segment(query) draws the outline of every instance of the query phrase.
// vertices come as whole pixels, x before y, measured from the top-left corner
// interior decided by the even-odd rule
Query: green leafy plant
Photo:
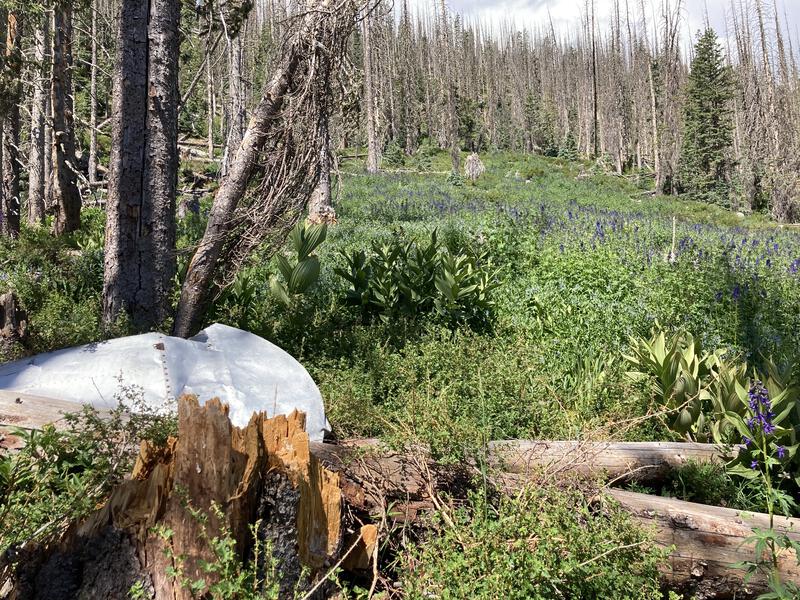
[[[343,256],[347,269],[337,268],[334,272],[351,284],[344,297],[349,304],[360,307],[365,316],[376,315],[384,322],[394,321],[402,317],[410,318],[432,313],[453,324],[466,322],[475,325],[490,321],[494,305],[491,294],[498,286],[498,270],[493,268],[486,252],[477,254],[464,250],[455,252],[441,244],[434,229],[428,244],[422,246],[414,242],[406,242],[397,238],[386,244],[372,243],[372,252],[368,255],[360,249]]]
[[[707,387],[713,369],[720,359],[720,353],[705,354],[691,334],[681,331],[669,337],[657,325],[652,337],[648,339],[631,339],[631,354],[623,357],[636,369],[628,372],[630,379],[647,381],[653,394],[666,410],[667,424],[671,430],[694,439],[702,438],[706,431],[706,413],[703,405],[712,399]]]
[[[800,480],[789,466],[798,453],[797,425],[791,425],[797,406],[796,390],[771,376],[766,384],[759,380],[752,381],[747,393],[746,410],[744,415],[732,411],[727,414],[727,418],[742,437],[742,443],[735,458],[728,466],[729,473],[750,480],[760,480],[769,516],[769,529],[755,529],[748,541],[755,544],[756,560],[738,565],[748,569],[748,575],[761,571],[766,573],[771,591],[767,594],[760,596],[760,600],[797,598],[800,593],[800,588],[791,583],[782,581],[777,570],[779,552],[783,550],[794,551],[800,565],[800,544],[774,528],[774,517],[777,511],[788,517],[799,508],[793,494],[787,492],[784,480],[792,477],[796,485]]]
[[[65,415],[66,428],[58,429],[49,425],[40,430],[21,430],[14,433],[24,440],[24,447],[14,454],[0,455],[0,550],[29,539],[42,539],[61,530],[70,520],[88,514],[132,468],[142,438],[158,444],[165,444],[167,437],[176,433],[176,420],[173,414],[156,412],[144,405],[139,389],[121,383],[117,407],[105,415],[88,406],[77,413]]]
[[[275,257],[280,276],[275,276],[270,279],[270,289],[275,298],[286,307],[291,307],[297,297],[306,293],[318,282],[320,271],[320,263],[318,257],[312,253],[324,242],[327,234],[327,224],[311,224],[301,221],[292,231],[289,236],[290,245],[294,252],[292,261],[284,255],[279,253]]]

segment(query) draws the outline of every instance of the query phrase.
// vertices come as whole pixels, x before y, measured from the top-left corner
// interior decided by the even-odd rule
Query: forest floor
[[[448,156],[432,151],[408,159],[393,153],[378,176],[364,173],[362,160],[341,159],[336,208],[338,219],[317,251],[321,266],[318,284],[285,307],[270,291],[270,278],[279,273],[275,261],[255,259],[213,306],[206,318],[251,331],[276,343],[298,359],[319,383],[335,438],[377,437],[397,446],[418,442],[429,447],[433,458],[444,463],[472,459],[490,439],[676,440],[649,386],[627,376],[631,339],[650,338],[653,329],[690,332],[698,345],[756,364],[768,357],[780,364],[796,365],[800,356],[800,233],[758,215],[738,216],[720,207],[648,194],[649,179],[603,174],[590,164],[507,153],[485,155],[486,172],[475,184],[448,177]],[[35,231],[25,231],[20,241],[0,247],[0,278],[17,291],[31,321],[30,351],[41,352],[126,332],[102,332],[99,321],[102,274],[103,213],[98,209],[85,209],[83,230],[64,242]],[[423,251],[435,230],[438,245],[486,276],[487,298],[476,298],[472,290],[451,304],[431,302],[418,311],[402,304],[398,290],[382,289],[384,305],[355,306],[346,277],[359,250],[374,258],[413,243]],[[756,509],[764,507],[757,492],[718,469],[686,473],[664,492],[702,501],[703,494],[722,495],[725,504]],[[443,545],[435,544],[424,550],[411,550],[393,567],[402,579],[415,569],[446,587],[470,579]],[[464,516],[460,535],[482,544],[526,534],[543,523],[521,522],[493,529]],[[493,506],[492,513],[497,518],[553,502],[546,490]],[[210,198],[203,198],[200,215],[190,215],[179,223],[180,247],[189,247],[201,235]],[[544,516],[550,528],[582,502],[568,493]],[[638,553],[642,571],[630,575],[652,583],[656,554]],[[610,557],[603,567],[624,583],[625,555]],[[591,535],[625,538],[628,526],[615,522]],[[488,514],[486,496],[471,500],[471,514]],[[506,580],[491,585],[513,589],[516,567],[509,565]],[[592,597],[627,597],[612,588],[591,591]],[[565,539],[580,539],[581,530],[564,524]],[[481,582],[480,556],[469,568]],[[583,561],[576,546],[575,565]]]

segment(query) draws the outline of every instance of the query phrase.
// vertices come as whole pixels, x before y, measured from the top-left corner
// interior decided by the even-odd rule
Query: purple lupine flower
[[[756,469],[758,468],[759,464],[757,460],[753,460],[750,465],[750,468],[755,470]]]
[[[732,292],[732,297],[734,301],[738,301],[741,295],[741,289],[739,285],[740,284],[736,284],[733,289]]]
[[[742,439],[742,444],[743,444],[747,447],[749,447],[751,445],[752,441],[751,439],[745,436]]]
[[[779,445],[776,450],[777,450],[777,456],[780,460],[784,458],[786,454],[786,450],[784,446],[780,445]]]

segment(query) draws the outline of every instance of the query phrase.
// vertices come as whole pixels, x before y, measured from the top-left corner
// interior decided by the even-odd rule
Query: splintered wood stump
[[[282,590],[293,590],[304,568],[315,574],[333,566],[343,548],[340,477],[322,466],[311,454],[302,413],[268,419],[263,413],[255,415],[243,430],[230,424],[227,407],[213,399],[201,407],[195,397],[182,397],[178,403],[179,436],[160,449],[144,443],[131,477],[113,491],[107,503],[85,521],[73,525],[60,542],[47,548],[31,547],[23,550],[9,598],[31,600],[86,598],[109,599],[126,598],[132,585],[140,581],[155,600],[191,599],[191,594],[167,575],[169,567],[179,567],[189,581],[212,578],[202,568],[202,563],[216,561],[207,540],[226,529],[237,542],[237,552],[243,563],[249,556],[254,541],[250,526],[259,523],[254,533],[260,542],[271,544],[273,557],[278,563]],[[168,538],[155,532],[155,527],[173,531]],[[190,508],[208,518],[206,525],[190,512]],[[170,557],[183,557],[179,565]]]

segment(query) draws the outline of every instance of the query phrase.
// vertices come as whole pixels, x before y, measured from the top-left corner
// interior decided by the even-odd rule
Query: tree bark
[[[81,202],[75,170],[75,150],[73,114],[72,57],[72,5],[70,1],[59,0],[54,9],[52,76],[51,77],[52,135],[52,168],[50,192],[52,196],[51,203],[55,211],[54,234],[60,235],[79,229]]]
[[[272,79],[252,117],[251,121],[229,170],[223,179],[214,199],[205,233],[189,265],[182,290],[172,335],[189,338],[200,326],[220,254],[222,250],[233,213],[244,195],[258,157],[266,142],[283,104],[286,93],[290,88],[301,59],[298,49],[294,48]]]
[[[90,116],[89,139],[88,176],[88,180],[91,186],[97,182],[97,167],[98,163],[97,148],[97,77],[98,69],[97,65],[98,59],[98,48],[97,37],[98,33],[97,22],[98,5],[96,0],[92,0],[90,8],[91,16],[91,27],[90,31],[91,43],[90,90]]]
[[[236,152],[242,141],[246,127],[246,110],[243,75],[244,65],[244,57],[243,32],[239,31],[232,39],[228,38],[229,66],[229,107],[228,132],[223,161],[223,176],[228,172],[235,157]]]
[[[122,313],[127,313],[138,330],[148,330],[162,323],[170,311],[170,299],[176,267],[175,240],[175,206],[178,160],[177,129],[179,29],[180,3],[175,0],[152,0],[149,4],[137,0],[125,0],[122,7],[118,43],[118,68],[115,75],[113,105],[112,150],[109,178],[104,284],[104,322],[111,323]]]
[[[20,229],[20,175],[19,150],[20,114],[22,58],[20,44],[22,33],[22,14],[17,11],[9,11],[7,17],[7,28],[5,54],[5,68],[14,74],[14,80],[11,84],[8,98],[4,99],[8,104],[4,112],[2,126],[3,145],[2,154],[2,211],[0,218],[0,234],[7,237],[18,237]]]
[[[376,117],[376,101],[373,62],[373,50],[371,17],[367,15],[362,22],[362,31],[364,58],[365,111],[366,117],[367,145],[367,159],[366,168],[368,173],[374,174],[378,172],[380,163],[380,148],[379,144]]]
[[[31,128],[28,161],[29,185],[27,203],[27,217],[29,226],[43,223],[45,215],[45,182],[47,178],[47,172],[45,168],[45,158],[49,148],[45,143],[45,131],[48,112],[48,105],[49,91],[48,60],[50,41],[50,16],[46,13],[40,17],[40,22],[33,27],[35,52],[34,61],[33,91],[31,109]]]

